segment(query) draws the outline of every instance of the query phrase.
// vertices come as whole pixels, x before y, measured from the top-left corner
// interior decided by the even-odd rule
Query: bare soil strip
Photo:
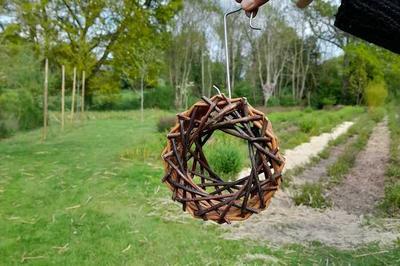
[[[246,222],[236,223],[232,226],[227,226],[228,230],[224,237],[228,239],[252,239],[266,242],[271,245],[279,245],[295,243],[302,244],[307,244],[314,241],[342,249],[350,249],[374,242],[383,245],[389,245],[400,236],[399,228],[400,220],[379,220],[377,224],[365,219],[363,215],[357,215],[361,211],[371,210],[383,193],[384,168],[388,157],[390,140],[386,122],[382,122],[375,128],[365,150],[360,153],[356,160],[355,167],[350,172],[345,182],[330,194],[335,203],[336,208],[323,211],[303,206],[294,206],[288,191],[279,191],[266,211],[258,215],[253,216]],[[298,177],[297,182],[318,181],[325,172],[321,167]],[[286,153],[287,159],[291,161],[290,154],[296,154],[296,156],[311,156],[310,145],[302,145],[302,149],[298,147]],[[333,158],[320,162],[320,166],[334,162],[334,156],[342,152],[344,148],[339,147],[332,151]],[[290,168],[298,164],[294,163],[289,164]],[[312,178],[311,175],[320,175]],[[304,154],[300,152],[304,148]],[[323,148],[318,147],[320,152]],[[300,159],[304,162],[308,160]]]
[[[347,132],[350,127],[355,123],[353,122],[344,122],[335,128],[329,133],[324,133],[318,136],[312,137],[309,142],[301,144],[293,149],[285,151],[286,163],[285,169],[289,170],[294,168],[308,163],[312,158],[316,156],[325,149],[329,142],[330,141],[335,139],[341,135]]]
[[[312,158],[316,156],[325,149],[330,141],[335,139],[341,135],[347,132],[350,127],[355,123],[348,121],[341,124],[335,128],[329,133],[324,133],[318,136],[312,137],[309,142],[301,144],[293,149],[285,151],[286,164],[284,171],[290,170],[303,165],[309,163]],[[238,178],[246,176],[250,174],[251,170],[252,169],[248,168],[239,173]]]
[[[384,178],[386,167],[389,161],[390,143],[390,135],[386,120],[376,126],[372,133],[365,150],[361,151],[357,158],[355,165],[342,183],[331,190],[328,196],[334,204],[334,207],[347,211],[354,214],[370,214],[375,208],[377,203],[384,195]]]
[[[249,221],[243,223],[237,224],[229,228],[229,232],[223,235],[227,239],[251,239],[259,241],[266,241],[266,244],[277,246],[296,243],[306,245],[312,242],[316,241],[328,246],[344,249],[351,249],[374,242],[384,246],[389,245],[400,236],[400,232],[394,232],[386,228],[385,222],[380,226],[376,226],[364,225],[368,222],[361,216],[354,215],[338,209],[330,209],[325,211],[321,211],[304,206],[293,206],[290,202],[289,206],[285,195],[279,195],[281,203],[275,201],[269,209],[261,214],[251,217]]]
[[[330,180],[327,172],[327,168],[331,165],[336,162],[337,158],[338,158],[344,153],[346,146],[350,145],[354,142],[354,137],[351,137],[346,143],[331,147],[329,154],[329,157],[325,159],[321,159],[317,164],[311,167],[306,169],[300,174],[296,176],[293,176],[291,184],[298,186],[302,185],[306,183],[312,183],[321,181],[324,182]]]

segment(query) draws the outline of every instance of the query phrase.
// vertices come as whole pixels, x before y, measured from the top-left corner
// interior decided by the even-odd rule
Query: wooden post
[[[76,107],[75,111],[77,115],[80,111],[80,82],[79,75],[77,72],[76,92],[76,104],[75,109]]]
[[[145,76],[144,78],[145,73],[146,72],[142,71],[141,78],[141,122],[143,122],[144,118],[144,80]]]
[[[42,139],[43,141],[46,140],[47,135],[47,131],[48,113],[48,60],[46,57],[45,64],[45,74],[44,89],[43,108],[43,116],[44,114],[43,123],[43,132]]]
[[[65,120],[65,67],[66,66],[62,65],[62,80],[61,97],[61,127],[62,131],[64,130]]]
[[[83,71],[82,74],[82,87],[81,102],[81,111],[83,115],[85,108],[84,110],[85,104],[85,71]]]
[[[73,120],[75,104],[75,100],[76,84],[76,67],[74,67],[73,72],[73,82],[72,93],[71,110],[71,121]]]

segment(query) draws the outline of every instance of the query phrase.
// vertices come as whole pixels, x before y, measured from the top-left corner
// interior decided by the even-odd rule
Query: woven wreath
[[[279,188],[281,181],[281,175],[284,165],[284,159],[279,153],[278,141],[272,130],[271,124],[264,114],[248,104],[246,98],[231,99],[220,94],[210,99],[205,97],[188,110],[177,115],[177,122],[168,135],[167,146],[163,152],[163,157],[166,174],[163,179],[173,193],[172,199],[183,204],[183,210],[187,211],[197,218],[215,221],[219,223],[228,223],[247,219],[253,214],[267,208],[275,192]],[[228,182],[219,177],[211,168],[203,151],[203,147],[213,134],[217,130],[247,141],[251,170],[250,174]]]

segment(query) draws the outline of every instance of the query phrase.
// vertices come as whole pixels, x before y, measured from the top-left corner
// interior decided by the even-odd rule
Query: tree
[[[181,0],[157,1],[153,0],[141,1],[117,1],[105,0],[83,1],[64,0],[38,1],[20,0],[22,1],[7,1],[5,11],[9,14],[13,14],[13,23],[7,26],[17,25],[16,30],[20,36],[24,36],[29,42],[34,43],[39,54],[54,55],[50,57],[57,63],[78,67],[79,72],[85,69],[89,85],[91,79],[106,65],[112,60],[115,51],[133,45],[120,41],[128,36],[136,33],[131,30],[137,28],[151,27],[157,32],[165,31],[168,23],[179,9],[181,4]]]
[[[205,52],[207,41],[204,34],[210,25],[209,22],[211,18],[207,17],[215,11],[215,4],[204,1],[197,1],[191,0],[186,2],[182,11],[176,18],[174,31],[169,36],[169,45],[166,52],[166,59],[168,63],[168,67],[169,71],[168,75],[170,84],[175,88],[175,105],[178,109],[187,103],[187,97],[196,75],[193,71],[196,65],[203,65],[203,71],[196,72],[201,74],[201,79],[205,85],[205,61],[210,61],[203,58],[209,54]],[[203,93],[205,89],[202,84]]]
[[[253,49],[257,55],[257,62],[259,81],[261,85],[264,98],[264,102],[266,105],[270,97],[274,94],[282,79],[282,75],[287,63],[289,56],[289,43],[287,39],[295,35],[294,31],[287,26],[285,22],[277,11],[271,8],[266,9],[266,17],[264,27],[265,31],[253,44]]]

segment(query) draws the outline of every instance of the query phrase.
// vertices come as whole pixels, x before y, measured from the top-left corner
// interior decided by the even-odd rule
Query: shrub
[[[163,133],[170,130],[175,124],[176,122],[176,117],[174,116],[170,116],[168,117],[161,117],[158,122],[157,125],[158,132]]]
[[[91,109],[94,110],[117,110],[121,111],[126,110],[134,110],[140,108],[140,101],[139,96],[135,93],[131,91],[125,91],[115,94],[103,94],[97,93],[93,95]]]
[[[299,104],[296,99],[293,98],[293,96],[288,94],[289,95],[284,95],[280,97],[280,105],[283,106],[289,107],[290,106],[295,106]]]
[[[327,106],[332,106],[336,104],[337,100],[335,97],[331,96],[330,97],[326,97],[322,98],[321,103],[324,107]]]
[[[238,83],[235,87],[233,91],[233,97],[235,98],[242,97],[246,97],[251,104],[254,105],[262,105],[263,101],[263,95],[261,89],[256,87],[251,86],[248,82],[243,82],[243,81]],[[267,106],[271,106],[270,101],[272,100],[270,99]]]
[[[208,158],[207,156],[209,162],[211,166],[217,173],[222,175],[222,177],[230,178],[234,175],[238,174],[242,168],[242,160],[241,153],[239,148],[231,144],[223,143],[221,142],[214,145],[210,151]]]
[[[371,107],[378,107],[383,105],[388,95],[387,87],[385,81],[382,79],[378,79],[370,82],[367,86],[365,90],[366,101],[368,106]]]
[[[326,208],[331,206],[331,203],[325,199],[324,195],[323,197],[323,192],[321,184],[316,183],[316,184],[307,183],[301,187],[300,192],[294,196],[294,200],[296,205],[304,205],[309,206],[313,208]]]
[[[385,112],[384,108],[378,108],[380,107],[376,108],[369,109],[369,116],[372,120],[376,122],[380,122],[383,118],[385,116]]]
[[[270,97],[266,105],[270,107],[279,106],[280,104],[280,102],[279,98],[273,96],[271,97]]]
[[[174,91],[171,87],[163,86],[165,87],[160,87],[151,89],[147,89],[144,94],[144,107],[147,108],[159,108],[165,110],[169,110],[174,108]]]
[[[317,121],[315,118],[306,116],[307,117],[300,118],[298,122],[298,126],[302,132],[309,133],[311,133],[317,126]]]
[[[35,128],[41,125],[42,121],[42,111],[39,105],[35,104],[35,100],[29,91],[25,90],[11,90],[3,92],[0,96],[0,137],[7,137],[13,134],[19,130],[27,130]]]

